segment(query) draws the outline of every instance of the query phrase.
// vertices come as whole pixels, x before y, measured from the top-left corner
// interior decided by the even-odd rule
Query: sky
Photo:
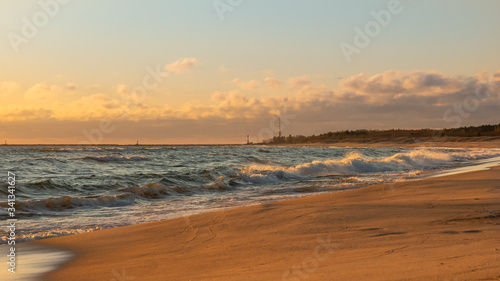
[[[335,1],[275,0],[153,0],[146,1],[118,0],[99,1],[95,0],[2,0],[0,6],[0,142],[31,144],[69,143],[76,144],[174,144],[245,143],[248,135],[251,141],[257,142],[277,134],[277,116],[281,119],[283,135],[307,135],[347,129],[442,128],[499,123],[500,56],[499,17],[500,1],[490,0],[479,1],[447,0],[438,1],[384,0]]]

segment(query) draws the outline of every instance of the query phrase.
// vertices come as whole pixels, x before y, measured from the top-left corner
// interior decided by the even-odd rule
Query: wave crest
[[[401,153],[397,153],[391,156],[383,158],[378,158],[368,157],[357,151],[353,151],[349,153],[342,159],[331,159],[314,161],[290,167],[256,166],[248,166],[241,169],[241,178],[247,182],[258,183],[272,183],[288,179],[302,179],[310,177],[341,175],[353,175],[371,173],[398,172],[408,172],[433,169],[443,165],[453,165],[454,162],[468,160],[472,160],[490,157],[500,156],[500,151],[484,150],[445,152],[435,149],[431,149],[423,148]]]
[[[20,201],[16,202],[16,209],[22,211],[61,211],[78,207],[111,207],[128,205],[133,204],[134,200],[133,196],[126,194],[120,194],[118,195],[111,195],[95,197],[82,197],[66,196],[54,197],[45,199]],[[6,209],[6,203],[1,203],[0,206]]]

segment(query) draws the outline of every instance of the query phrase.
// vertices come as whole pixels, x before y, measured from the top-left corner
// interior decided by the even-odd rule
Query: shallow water
[[[4,171],[0,192],[0,215],[4,220],[8,218],[7,207],[7,171],[15,173],[17,178],[16,198],[17,240],[22,241],[72,234],[113,227],[159,220],[210,211],[309,195],[355,188],[369,184],[417,178],[424,174],[435,173],[449,169],[469,166],[500,155],[500,150],[491,149],[403,148],[345,148],[323,147],[201,146],[21,146],[2,146],[0,163]],[[3,245],[8,237],[1,232]]]
[[[22,243],[16,246],[15,274],[8,271],[10,267],[7,263],[2,263],[2,270],[0,270],[0,280],[25,281],[33,281],[42,280],[42,276],[47,273],[56,269],[65,262],[72,258],[75,255],[69,252],[57,250],[46,247],[27,245]],[[0,248],[0,256],[5,257],[9,254],[9,247],[3,244]]]

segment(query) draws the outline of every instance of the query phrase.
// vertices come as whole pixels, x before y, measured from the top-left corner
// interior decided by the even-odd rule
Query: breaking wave
[[[62,196],[36,200],[28,200],[16,202],[16,209],[23,212],[42,211],[62,211],[82,207],[116,207],[130,205],[134,204],[136,199],[159,199],[174,195],[187,195],[215,191],[224,191],[229,189],[228,185],[224,184],[222,175],[211,184],[201,186],[168,186],[161,183],[151,183],[137,187],[131,187],[121,188],[114,190],[115,194],[111,195],[106,193],[93,196]],[[57,185],[49,180],[35,184],[47,188],[53,188]],[[7,202],[2,202],[0,206],[5,209],[8,207]]]
[[[119,194],[121,195],[97,196],[82,197],[68,196],[63,196],[44,199],[20,201],[16,202],[16,210],[29,212],[32,211],[61,211],[81,207],[113,207],[133,204],[134,197],[127,194]],[[1,203],[0,206],[6,209],[6,203]]]
[[[161,183],[151,183],[138,187],[132,187],[122,188],[118,190],[122,192],[126,192],[148,199],[156,199],[175,194],[188,193],[187,188],[179,186],[175,187],[167,186]]]
[[[330,192],[356,188],[374,183],[382,183],[418,177],[430,171],[439,172],[448,169],[473,165],[477,163],[500,160],[476,161],[500,156],[500,150],[490,149],[422,148],[415,149],[401,148],[343,148],[251,147],[179,146],[175,147],[149,146],[46,146],[14,149],[6,148],[4,156],[5,165],[16,174],[16,216],[23,221],[23,228],[19,230],[19,238],[29,240],[78,233],[97,229],[144,222],[187,215],[222,208],[294,198],[320,192]],[[8,219],[7,203],[8,186],[5,180],[0,186],[0,219]],[[0,240],[5,241],[5,235]]]
[[[368,157],[357,151],[353,151],[348,154],[342,159],[331,159],[314,161],[290,167],[258,166],[249,166],[241,169],[241,178],[246,181],[259,184],[279,182],[288,179],[306,179],[312,177],[333,176],[331,175],[349,176],[361,174],[392,172],[414,172],[422,170],[430,170],[439,168],[450,167],[455,163],[467,160],[474,160],[492,157],[500,156],[500,151],[483,150],[473,151],[466,151],[447,153],[439,150],[429,149],[417,149],[408,152],[398,153],[388,157],[377,159],[379,158]]]

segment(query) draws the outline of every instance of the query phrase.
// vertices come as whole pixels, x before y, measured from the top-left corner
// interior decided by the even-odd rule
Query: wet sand
[[[52,246],[73,251],[78,255],[61,268],[47,275],[45,280],[500,280],[500,166],[490,170],[473,172],[415,181],[376,185],[353,190],[196,215],[180,218],[35,241],[26,244]]]

